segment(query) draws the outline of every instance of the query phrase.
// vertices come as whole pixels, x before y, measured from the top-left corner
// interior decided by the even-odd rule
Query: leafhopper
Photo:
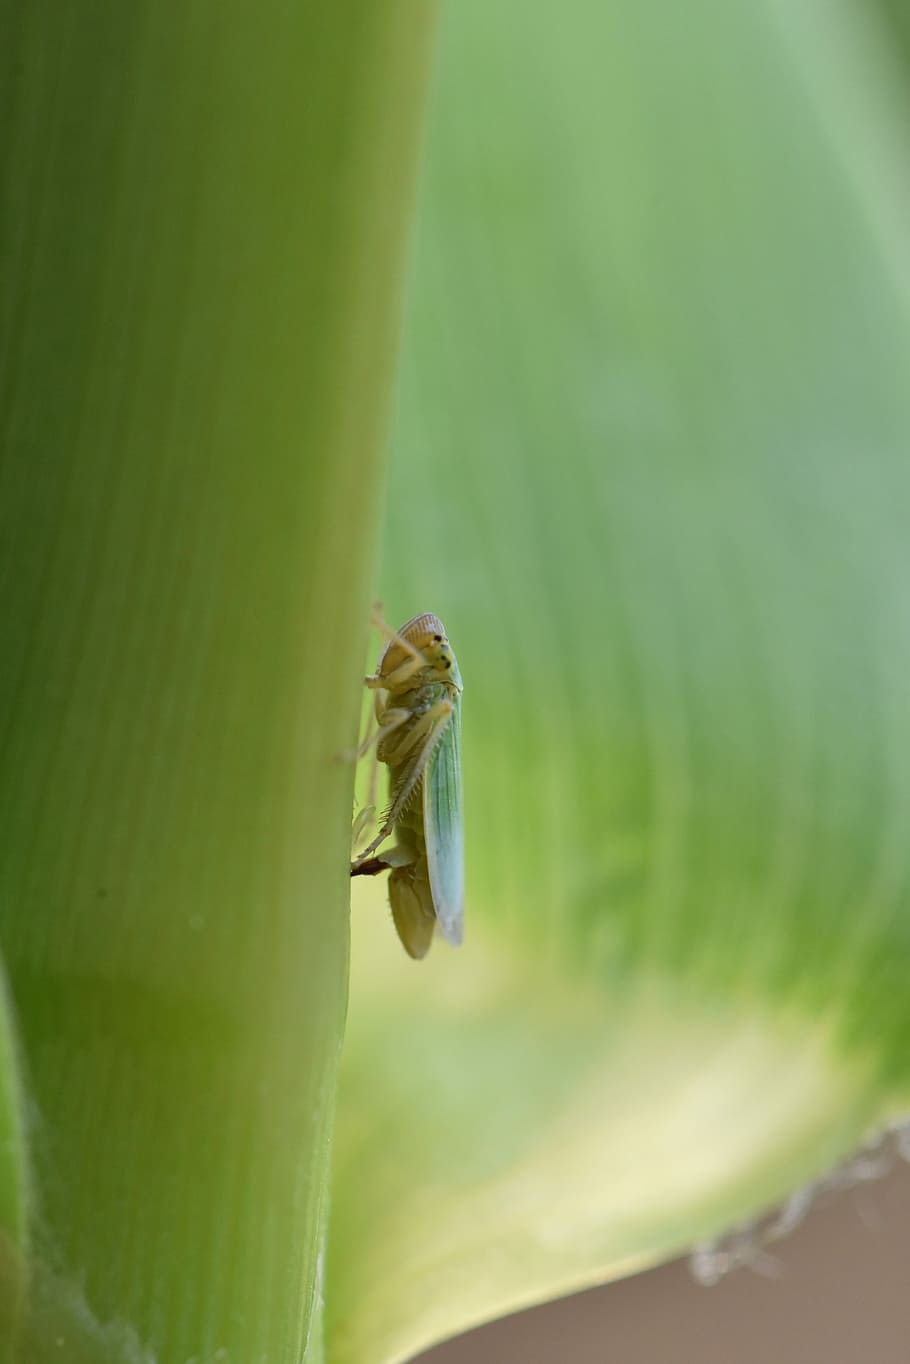
[[[379,731],[358,750],[359,755],[375,743],[377,760],[387,765],[389,773],[389,804],[377,835],[351,865],[351,876],[373,874],[389,869],[389,895],[394,924],[405,949],[415,960],[426,956],[436,930],[452,945],[461,944],[463,931],[463,846],[461,748],[461,676],[443,624],[434,614],[414,616],[395,632],[376,622],[388,640],[374,674],[365,678],[365,685],[376,692],[375,713]],[[379,847],[394,832],[395,846],[377,854]]]

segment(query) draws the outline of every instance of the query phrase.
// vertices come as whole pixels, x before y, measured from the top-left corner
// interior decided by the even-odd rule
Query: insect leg
[[[381,616],[381,604],[375,603],[373,610],[373,623],[383,635],[399,644],[411,656],[388,676],[373,674],[364,677],[364,686],[378,693],[373,711],[380,727],[372,734],[368,733],[355,749],[345,751],[341,756],[342,760],[356,762],[362,757],[389,732],[410,718],[411,712],[387,707],[388,697],[383,697],[382,692],[389,692],[400,685],[426,665],[427,661],[421,652],[394,630],[387,626]]]
[[[370,735],[357,749],[342,755],[343,759],[358,760],[372,747],[376,747],[387,736],[411,718],[411,712],[403,708],[390,708],[383,712],[378,729]],[[379,771],[379,760],[374,755],[367,800],[356,816],[353,824],[351,843],[353,851],[371,820],[376,808]],[[353,866],[359,866],[375,849],[391,829],[387,818],[382,831],[354,861]]]
[[[388,735],[411,718],[412,712],[404,708],[391,707],[384,710],[377,730],[370,733],[358,747],[353,750],[349,750],[341,755],[342,760],[355,762],[367,754],[372,747],[380,742]]]
[[[397,764],[423,739],[423,745],[408,769],[404,779],[396,791],[379,832],[352,864],[356,868],[367,860],[393,830],[401,811],[417,785],[435,746],[453,712],[452,703],[442,699],[420,716],[398,745],[384,757],[384,761]],[[398,710],[386,712],[395,716],[392,725],[380,729],[380,737],[385,738],[387,734],[412,717],[411,711]]]
[[[412,848],[397,845],[379,856],[370,857],[365,860],[359,859],[352,864],[350,873],[352,877],[360,875],[377,875],[384,871],[402,868],[410,865],[417,859],[417,852]]]
[[[377,856],[368,858],[362,862],[355,862],[351,864],[350,873],[351,877],[366,875],[373,876],[390,869],[389,864],[381,857]]]
[[[425,736],[429,736],[427,752],[420,752],[423,760],[420,766],[421,773],[425,762],[453,712],[452,702],[443,698],[430,707],[417,718],[413,726],[388,750],[384,760],[397,766],[403,759]]]
[[[375,802],[369,802],[360,808],[354,819],[352,826],[351,843],[353,849],[359,841],[375,814]]]
[[[422,746],[409,767],[402,781],[395,792],[381,828],[376,836],[354,863],[355,868],[367,860],[391,833],[403,809],[419,782],[434,748],[450,719],[453,712],[452,702],[441,700],[427,710],[407,733],[386,760],[397,764],[423,739]]]

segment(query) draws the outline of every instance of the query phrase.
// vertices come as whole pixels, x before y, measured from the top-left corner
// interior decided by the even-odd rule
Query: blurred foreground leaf
[[[16,1357],[24,1364],[146,1364],[293,1364],[322,1358],[319,1283],[335,1073],[346,1001],[351,769],[336,758],[353,741],[377,524],[377,498],[433,6],[421,4],[150,3],[57,4],[10,1],[0,46],[0,358],[0,620],[0,840],[0,929],[27,1078],[34,1177],[30,1305]],[[6,1145],[0,1167],[0,1234],[16,1236],[25,1185],[21,1163]],[[0,1139],[22,1124],[3,1108],[14,1077],[0,1072]],[[17,1322],[3,1310],[0,1341],[10,1348]]]
[[[469,898],[466,947],[456,956],[439,944],[420,969],[402,959],[378,885],[357,887],[351,1012],[339,1109],[327,1293],[332,1364],[389,1362],[492,1315],[653,1262],[769,1203],[833,1163],[867,1131],[907,1105],[910,1046],[910,746],[907,509],[910,504],[910,354],[906,253],[892,209],[906,194],[906,125],[882,123],[888,70],[875,64],[860,8],[707,0],[685,5],[589,0],[566,9],[465,0],[447,11],[385,538],[384,596],[391,616],[438,610],[463,668]]]

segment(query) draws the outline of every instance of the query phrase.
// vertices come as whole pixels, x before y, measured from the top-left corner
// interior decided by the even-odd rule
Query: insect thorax
[[[411,781],[414,765],[421,757],[419,742],[397,762],[393,756],[407,740],[407,736],[421,720],[423,716],[441,701],[448,700],[456,705],[458,698],[458,688],[445,680],[432,680],[423,684],[404,694],[389,699],[389,709],[410,711],[409,718],[389,733],[388,738],[380,739],[377,748],[378,759],[389,766],[389,786],[390,806],[394,805],[400,792]],[[423,843],[423,817],[422,810],[424,774],[420,775],[396,819],[396,828],[405,825],[419,842]]]
[[[426,682],[405,692],[389,696],[384,710],[408,710],[411,718],[398,727],[394,743],[388,745],[384,739],[379,741],[378,754],[380,760],[388,762],[387,754],[391,746],[392,752],[398,742],[430,708],[443,699],[457,700],[457,689],[444,680],[434,680]]]

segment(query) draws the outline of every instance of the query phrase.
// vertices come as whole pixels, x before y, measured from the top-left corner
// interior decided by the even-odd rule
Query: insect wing
[[[417,960],[422,959],[430,949],[436,924],[436,916],[428,883],[417,874],[412,867],[406,866],[392,870],[389,881],[389,899],[394,923],[400,939],[409,956]]]
[[[460,699],[455,702],[452,714],[436,744],[425,773],[423,799],[426,848],[431,892],[441,934],[451,945],[460,945],[463,934],[464,858],[461,758],[461,720]]]

